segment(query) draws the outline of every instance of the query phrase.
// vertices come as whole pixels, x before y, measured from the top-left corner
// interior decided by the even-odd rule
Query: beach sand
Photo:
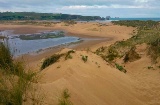
[[[0,30],[13,30],[13,33],[16,34],[29,34],[46,31],[61,30],[65,31],[67,36],[74,36],[82,38],[88,38],[97,39],[101,39],[99,40],[94,40],[84,41],[81,43],[64,46],[60,46],[52,48],[53,49],[48,49],[39,54],[34,55],[30,54],[25,54],[23,57],[23,58],[27,64],[31,67],[35,68],[35,65],[39,65],[38,64],[34,62],[36,62],[44,58],[52,55],[56,52],[59,51],[64,48],[70,48],[78,50],[84,50],[89,49],[93,51],[102,46],[110,45],[110,44],[115,42],[115,41],[127,39],[132,36],[131,35],[131,34],[135,28],[131,27],[129,27],[114,25],[110,23],[106,23],[88,22],[82,23],[78,22],[77,24],[66,26],[65,25],[63,22],[59,23],[58,23],[51,26],[45,26],[29,25],[25,25],[1,24],[0,26]],[[20,58],[21,60],[21,57]]]

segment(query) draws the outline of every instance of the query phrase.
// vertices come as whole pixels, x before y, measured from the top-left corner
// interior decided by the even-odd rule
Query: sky
[[[123,18],[128,17],[133,18],[138,17],[136,18],[145,17],[160,17],[160,0],[0,0],[0,12],[10,11],[15,12],[31,12],[50,13],[56,13],[73,14],[89,16],[99,16],[104,17],[108,16],[115,17],[119,17]]]

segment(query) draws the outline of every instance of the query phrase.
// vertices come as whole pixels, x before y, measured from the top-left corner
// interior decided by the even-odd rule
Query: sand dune
[[[117,41],[130,38],[132,33],[135,28],[108,24],[100,26],[100,24],[96,23],[78,23],[74,25],[66,26],[62,22],[49,27],[40,26],[22,25],[0,25],[0,30],[7,29],[13,29],[15,33],[23,34],[24,33],[34,33],[39,31],[50,30],[65,30],[67,33],[67,35],[89,38],[110,38],[111,40],[92,42],[83,43],[78,46],[72,48],[76,49],[76,53],[72,54],[72,59],[64,60],[64,57],[62,58],[56,63],[43,70],[40,74],[42,75],[42,78],[38,85],[42,89],[39,93],[46,94],[45,103],[46,104],[58,105],[57,104],[60,96],[63,90],[67,88],[71,94],[71,100],[74,105],[160,105],[160,83],[159,69],[158,67],[160,64],[156,65],[153,65],[149,57],[146,53],[146,45],[141,45],[137,46],[137,52],[142,58],[136,61],[124,64],[122,60],[123,58],[117,60],[118,64],[124,65],[128,73],[125,74],[112,67],[104,61],[98,56],[93,53],[85,51],[88,48],[93,51],[100,47],[110,45]],[[52,55],[58,51],[49,50],[48,52],[45,52],[38,55],[30,55],[24,56],[24,60],[28,60],[26,63],[32,68],[39,70],[40,63],[44,58]],[[81,60],[82,55],[88,56],[88,61],[85,63]],[[63,49],[61,53],[70,50],[68,49]],[[155,69],[148,69],[148,67],[152,67]],[[58,49],[61,50],[63,47]]]
[[[69,90],[71,94],[71,101],[76,105],[143,105],[143,103],[138,93],[136,93],[133,87],[135,86],[134,81],[133,81],[125,74],[112,67],[108,66],[106,62],[104,61],[98,56],[90,52],[82,51],[76,51],[76,53],[72,54],[73,59],[64,60],[64,58],[63,58],[58,62],[50,66],[42,71],[43,77],[41,82],[40,85],[44,91],[45,92],[47,93],[47,99],[46,103],[52,103],[57,104],[57,98],[65,88],[69,89]],[[88,56],[88,60],[85,64],[81,58],[81,54],[82,55]]]

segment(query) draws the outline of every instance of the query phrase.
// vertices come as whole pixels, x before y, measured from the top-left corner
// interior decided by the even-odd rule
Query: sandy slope
[[[43,77],[41,82],[40,85],[44,91],[43,92],[47,93],[46,97],[47,97],[46,103],[52,103],[57,104],[57,97],[59,97],[64,88],[70,89],[69,90],[71,94],[71,101],[72,101],[74,105],[143,105],[141,98],[138,93],[135,92],[135,88],[133,88],[135,84],[130,77],[116,69],[112,68],[104,61],[98,56],[90,52],[82,51],[76,51],[76,53],[72,54],[73,59],[64,60],[64,58],[63,58],[58,62],[42,71]],[[81,59],[81,55],[85,55],[88,56],[88,60],[85,64]]]
[[[156,65],[152,63],[150,57],[148,56],[146,52],[147,52],[146,48],[147,48],[146,44],[142,44],[137,46],[137,51],[141,56],[142,57],[141,59],[134,62],[133,62],[126,64],[126,68],[128,71],[127,75],[131,77],[133,80],[137,82],[136,88],[137,92],[139,92],[143,98],[144,96],[146,104],[151,105],[160,105],[160,74],[159,64],[156,64]],[[150,67],[154,67],[150,69],[147,68]]]

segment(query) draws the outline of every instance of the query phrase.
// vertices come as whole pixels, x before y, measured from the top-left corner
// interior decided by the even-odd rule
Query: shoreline
[[[67,34],[66,31],[64,36],[69,37],[76,37],[79,39],[75,42],[72,42],[64,43],[57,45],[49,47],[43,48],[37,50],[24,53],[23,53],[16,55],[13,54],[14,57],[16,58],[26,55],[37,55],[48,51],[52,49],[56,50],[57,53],[58,50],[56,49],[60,48],[64,48],[79,49],[85,49],[92,46],[97,43],[106,41],[111,40],[113,39],[111,38],[101,37],[81,36],[79,35],[78,37],[76,34],[76,36],[72,34],[73,35],[69,34]],[[6,36],[10,36],[15,35],[16,36],[21,34],[14,34],[13,31],[15,30],[3,30],[1,34],[2,36],[2,33],[8,35]],[[44,32],[48,32],[46,31],[42,31],[42,33]],[[83,45],[88,45],[84,47]],[[22,35],[26,35],[28,34],[24,34]],[[58,30],[53,30],[56,31]],[[35,34],[34,32],[33,35]]]
[[[56,24],[55,24],[52,26],[47,27],[43,26],[29,25],[13,25],[0,24],[0,30],[14,30],[13,33],[16,34],[28,34],[40,32],[45,31],[51,31],[60,30],[64,31],[66,36],[71,36],[78,37],[84,39],[94,39],[92,40],[85,40],[80,43],[65,45],[62,46],[62,45],[44,50],[41,52],[37,54],[26,54],[20,57],[16,58],[16,59],[24,61],[28,66],[35,68],[37,68],[37,65],[39,65],[42,59],[52,55],[55,53],[56,53],[65,48],[68,48],[78,50],[85,50],[89,49],[92,51],[94,51],[100,47],[105,46],[107,46],[115,42],[120,40],[124,40],[129,38],[132,36],[130,35],[135,29],[136,28],[123,26],[114,25],[110,23],[96,23],[98,22],[93,23],[87,22],[89,23],[78,23],[73,25],[65,26],[63,22],[60,23]],[[93,40],[95,39],[100,39],[98,40]]]

